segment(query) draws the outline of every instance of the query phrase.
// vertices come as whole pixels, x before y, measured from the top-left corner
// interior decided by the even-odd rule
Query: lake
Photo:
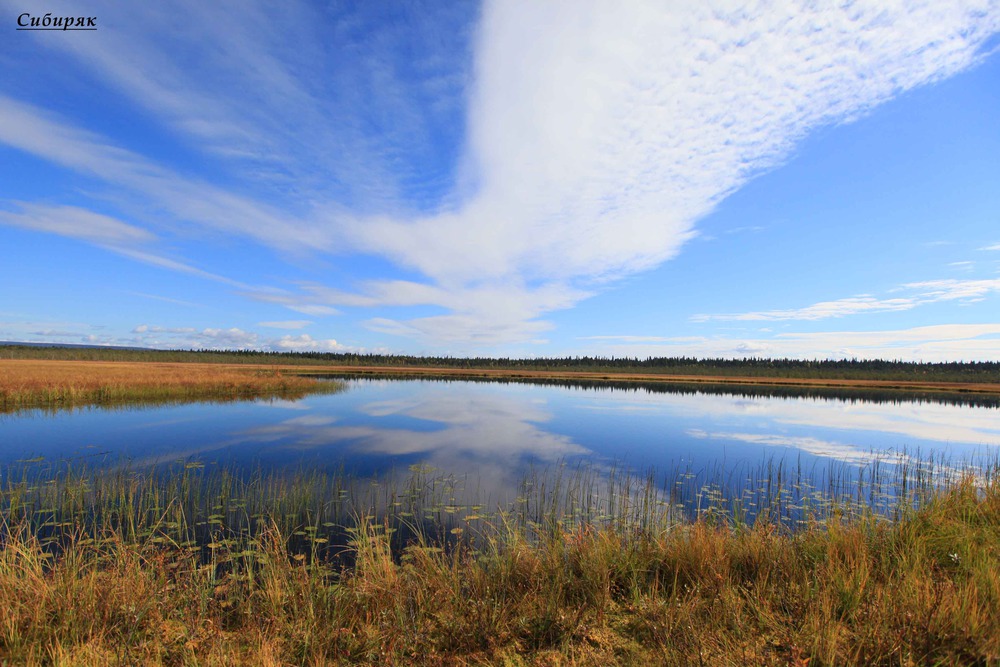
[[[876,465],[884,470],[934,458],[951,470],[995,458],[1000,446],[1000,410],[995,399],[954,396],[931,398],[900,394],[814,392],[810,395],[760,387],[577,384],[426,380],[349,379],[343,393],[308,396],[302,400],[188,404],[124,409],[86,408],[55,412],[36,410],[0,416],[0,464],[31,459],[90,467],[128,462],[133,468],[179,461],[267,471],[281,469],[342,471],[355,478],[384,477],[416,467],[459,478],[467,492],[483,500],[510,498],[525,476],[558,468],[630,471],[729,484],[757,475],[765,468],[818,481],[836,475],[848,479]]]

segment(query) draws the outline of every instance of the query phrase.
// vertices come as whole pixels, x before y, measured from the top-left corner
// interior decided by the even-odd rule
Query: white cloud
[[[298,336],[286,335],[275,341],[269,342],[268,348],[278,351],[291,351],[296,352],[307,351],[330,352],[343,352],[356,351],[357,348],[352,348],[339,344],[335,339],[317,340],[306,334],[302,334]]]
[[[222,328],[168,327],[156,325],[140,324],[132,329],[133,338],[113,339],[113,344],[130,345],[153,348],[186,349],[266,349],[266,343],[258,333],[236,327]]]
[[[217,348],[251,349],[257,346],[259,338],[258,334],[233,327],[228,329],[207,328],[195,334],[196,339],[204,342],[204,347]]]
[[[741,356],[764,356],[769,354],[774,348],[772,343],[761,341],[742,341],[733,348],[736,353]]]
[[[502,282],[484,283],[474,286],[446,287],[401,280],[371,281],[363,284],[358,292],[347,292],[312,284],[303,285],[301,293],[248,292],[249,296],[259,301],[282,304],[301,312],[330,309],[332,305],[354,307],[399,306],[440,306],[450,310],[451,314],[399,321],[386,318],[374,318],[366,322],[369,329],[382,333],[421,338],[431,341],[470,342],[485,345],[532,339],[536,333],[552,328],[549,323],[536,319],[543,313],[570,307],[590,294],[561,284],[548,284],[537,287],[530,287],[518,282]]]
[[[356,221],[349,229],[363,249],[383,254],[430,277],[435,283],[466,290],[485,279],[504,281],[511,275],[565,288],[579,280],[601,280],[646,269],[674,256],[694,232],[693,223],[751,176],[780,162],[797,140],[818,125],[848,120],[903,90],[949,75],[975,62],[978,44],[1000,27],[999,13],[985,14],[975,5],[854,3],[843,8],[797,5],[728,12],[697,3],[670,7],[639,4],[499,2],[485,6],[477,53],[476,85],[471,104],[467,181],[479,184],[476,193],[453,211],[411,221],[379,217]],[[508,336],[525,337],[534,329],[510,314]],[[908,307],[891,299],[875,305],[862,300],[848,306],[887,309]],[[403,321],[399,332],[431,330],[426,320]]]
[[[987,251],[1000,251],[1000,243],[999,243],[997,244],[996,244],[980,248],[980,250]]]
[[[977,45],[1000,26],[1000,18],[969,7],[920,2],[892,8],[880,2],[855,3],[843,8],[789,5],[728,11],[697,3],[670,7],[648,4],[497,2],[485,6],[477,54],[477,79],[470,112],[470,178],[481,185],[475,196],[454,212],[412,221],[368,219],[354,233],[374,251],[384,252],[440,281],[468,281],[514,273],[554,280],[603,277],[645,269],[673,256],[691,235],[694,221],[754,174],[779,162],[798,139],[817,125],[849,119],[905,89],[951,74],[974,62]]]

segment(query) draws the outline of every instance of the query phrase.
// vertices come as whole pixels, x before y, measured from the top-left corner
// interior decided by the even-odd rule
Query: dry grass
[[[1000,662],[1000,486],[994,480],[981,489],[965,480],[893,522],[870,514],[847,513],[792,533],[767,521],[732,527],[699,521],[653,531],[638,531],[619,522],[531,533],[499,516],[483,529],[475,551],[467,545],[442,549],[428,538],[415,538],[401,554],[393,549],[385,524],[362,519],[350,533],[351,570],[333,566],[289,547],[295,539],[278,520],[264,520],[255,534],[205,550],[155,538],[156,531],[125,531],[109,523],[92,538],[93,525],[63,541],[54,553],[29,526],[34,511],[8,511],[3,515],[6,538],[0,557],[0,660],[11,664],[288,665],[368,664],[407,665],[996,665]]]
[[[211,364],[177,363],[74,361],[24,360],[0,360],[0,412],[32,407],[57,407],[83,405],[206,399],[230,400],[266,397],[300,397],[311,392],[337,390],[338,384],[290,375],[272,367]]]

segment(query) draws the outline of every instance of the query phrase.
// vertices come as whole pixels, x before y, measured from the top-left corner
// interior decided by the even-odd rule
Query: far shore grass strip
[[[246,355],[259,362],[250,364],[235,353],[178,353],[151,351],[143,355],[124,355],[128,360],[108,361],[114,356],[109,351],[85,350],[97,358],[63,358],[57,355],[84,354],[80,350],[0,348],[19,352],[10,358],[0,357],[0,412],[30,407],[59,408],[90,404],[115,404],[207,400],[225,401],[267,397],[297,398],[307,394],[340,391],[344,385],[330,381],[345,377],[371,376],[404,379],[455,379],[544,382],[612,383],[655,386],[768,387],[791,391],[856,391],[889,392],[949,400],[949,396],[970,396],[974,400],[1000,398],[1000,379],[988,374],[973,381],[934,381],[935,374],[919,381],[872,379],[880,376],[868,374],[858,377],[791,377],[727,375],[644,373],[619,369],[609,372],[430,366],[344,365],[303,358],[292,364],[285,355],[275,355],[273,364],[259,363],[266,355]],[[32,353],[55,356],[33,359]]]
[[[35,407],[46,408],[206,400],[228,401],[261,398],[300,398],[310,393],[339,391],[343,384],[299,376],[266,367],[251,368],[213,364],[27,360],[0,360],[0,411],[10,411]]]
[[[1000,361],[955,362],[906,362],[898,360],[859,359],[692,358],[680,357],[620,358],[593,357],[533,358],[441,357],[363,353],[269,352],[250,350],[162,350],[103,347],[0,344],[0,359],[33,359],[111,361],[216,363],[235,365],[301,366],[349,369],[376,368],[421,372],[433,370],[496,373],[511,371],[522,373],[553,373],[575,377],[579,374],[609,375],[615,378],[660,377],[693,378],[697,377],[754,380],[779,379],[901,382],[905,384],[949,383],[955,385],[995,385],[992,391],[1000,393]]]

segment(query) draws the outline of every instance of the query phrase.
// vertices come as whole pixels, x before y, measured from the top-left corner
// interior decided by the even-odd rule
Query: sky
[[[450,2],[50,1],[0,0],[0,340],[151,347],[531,357],[542,356],[881,358],[921,361],[1000,360],[1000,0],[797,2],[546,1]],[[17,30],[46,14],[94,18],[97,30]]]

